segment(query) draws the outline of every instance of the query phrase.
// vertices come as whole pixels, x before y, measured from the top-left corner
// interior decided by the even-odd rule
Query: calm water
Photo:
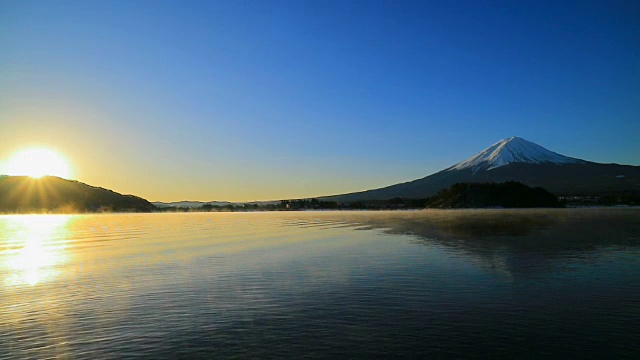
[[[380,212],[219,213],[52,216],[0,216],[0,359],[50,358],[101,359],[131,357],[166,358],[320,358],[331,357],[350,358],[440,356],[543,358],[547,357],[640,357],[640,209],[570,209],[566,210],[518,210]]]

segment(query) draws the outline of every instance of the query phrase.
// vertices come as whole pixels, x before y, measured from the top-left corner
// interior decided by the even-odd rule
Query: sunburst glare
[[[71,168],[68,161],[58,153],[50,149],[44,148],[30,148],[18,152],[11,157],[5,165],[3,170],[6,175],[25,176],[29,176],[33,178],[40,178],[47,175],[56,176],[63,178],[70,178],[72,174]]]

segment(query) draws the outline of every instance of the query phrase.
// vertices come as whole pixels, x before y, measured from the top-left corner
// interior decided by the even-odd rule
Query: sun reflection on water
[[[4,284],[11,286],[27,284],[33,286],[37,284],[51,280],[59,271],[57,267],[68,260],[68,256],[65,252],[68,223],[72,216],[66,215],[22,215],[18,216],[8,216],[0,223],[1,237],[3,243],[0,243],[0,261],[6,275]]]

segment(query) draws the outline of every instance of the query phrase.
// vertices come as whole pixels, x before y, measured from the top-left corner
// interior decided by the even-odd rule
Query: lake
[[[640,209],[558,209],[550,210],[437,210],[382,212],[305,212],[49,215],[0,215],[0,359],[40,359],[52,357],[82,359],[145,358],[398,358],[435,357],[602,358],[640,356]]]

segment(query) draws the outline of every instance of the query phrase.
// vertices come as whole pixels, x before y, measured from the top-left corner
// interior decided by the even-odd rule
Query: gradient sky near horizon
[[[565,155],[596,161],[640,165],[640,1],[142,1],[0,1],[0,7],[0,162],[27,146],[44,146],[64,154],[73,165],[76,180],[156,201],[215,200],[242,201],[310,197],[370,189],[423,177],[466,159],[503,138],[518,136]]]

